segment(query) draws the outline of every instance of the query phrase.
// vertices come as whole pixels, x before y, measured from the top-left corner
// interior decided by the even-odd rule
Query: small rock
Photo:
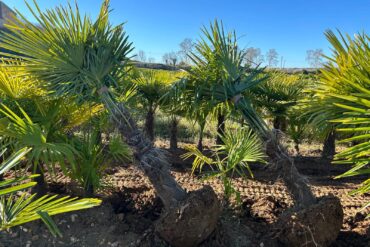
[[[71,221],[74,222],[75,222],[75,221],[78,216],[77,214],[72,214],[71,217]]]
[[[77,242],[77,238],[73,236],[70,238],[71,243],[72,242],[73,243]]]
[[[93,227],[96,225],[93,223],[92,222],[90,226]]]
[[[35,235],[34,236],[33,235],[31,239],[33,240],[31,241],[35,241],[39,239],[39,235]]]
[[[119,215],[118,213],[118,218],[121,222],[124,218],[124,215],[125,214],[121,213]]]
[[[113,247],[118,247],[119,246],[119,242],[117,241],[113,243],[110,245]]]
[[[112,233],[113,232],[115,231],[116,227],[117,226],[114,225],[110,226],[108,232]]]
[[[68,222],[64,219],[63,219],[61,220],[60,220],[58,224],[60,225]]]

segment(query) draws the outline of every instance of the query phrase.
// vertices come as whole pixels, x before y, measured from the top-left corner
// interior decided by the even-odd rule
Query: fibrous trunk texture
[[[267,142],[266,152],[269,157],[272,164],[276,166],[277,170],[282,171],[282,178],[287,187],[289,192],[293,198],[297,208],[304,208],[316,203],[316,199],[307,183],[306,178],[299,173],[296,167],[292,158],[288,154],[283,146],[279,142],[277,139],[279,137],[272,137]]]
[[[155,109],[154,111],[153,107],[150,107],[147,113],[145,121],[145,131],[149,139],[152,141],[154,140],[154,119]]]
[[[336,136],[335,131],[331,131],[325,139],[324,142],[322,156],[324,158],[333,158],[333,157],[335,154],[335,140]]]
[[[223,144],[222,141],[221,136],[224,134],[225,130],[225,116],[223,114],[219,113],[217,119],[217,133],[216,144],[220,145]]]
[[[157,224],[157,233],[161,236],[173,246],[194,246],[187,243],[199,243],[207,238],[213,231],[216,227],[220,212],[220,205],[214,192],[211,188],[206,188],[202,189],[198,192],[187,194],[176,181],[171,174],[169,168],[169,164],[163,151],[154,147],[151,141],[146,138],[141,132],[132,118],[128,111],[122,103],[118,104],[109,101],[104,103],[110,108],[111,116],[121,134],[125,138],[128,145],[132,148],[137,166],[142,169],[152,184],[158,196],[164,204],[165,210]],[[168,232],[174,229],[170,237],[168,237]],[[188,233],[184,239],[184,232]],[[191,196],[200,194],[202,196]],[[208,198],[212,199],[201,201]],[[209,223],[200,223],[207,221]]]
[[[170,173],[170,166],[165,155],[161,150],[154,147],[151,141],[144,136],[131,116],[123,104],[119,104],[113,109],[112,116],[117,128],[126,140],[127,144],[132,148],[137,164],[144,172],[148,177],[150,181],[153,185],[159,197],[160,197],[166,208],[169,208],[173,205],[175,205],[186,198],[186,193],[177,183]]]
[[[178,119],[175,117],[171,119],[170,137],[170,149],[173,150],[177,150],[178,146],[177,136],[178,124]]]

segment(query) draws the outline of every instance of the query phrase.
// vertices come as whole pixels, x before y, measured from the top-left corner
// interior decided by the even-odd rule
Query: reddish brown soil
[[[63,234],[63,238],[54,238],[41,222],[35,222],[0,233],[0,247],[31,246],[142,246],[169,246],[154,233],[154,223],[159,217],[162,207],[161,202],[156,198],[152,187],[142,173],[132,166],[110,168],[105,179],[106,186],[97,195],[105,201],[100,207],[57,216],[54,217]],[[293,203],[279,179],[272,183],[268,170],[258,165],[253,165],[255,180],[243,180],[239,178],[234,178],[234,184],[241,194],[241,206],[236,206],[231,202],[223,201],[224,209],[217,230],[200,246],[282,246],[277,240],[274,224],[282,212]],[[340,166],[334,166],[327,161],[314,157],[295,158],[298,170],[308,177],[315,195],[320,196],[332,194],[339,197],[343,206],[344,220],[341,232],[331,247],[348,246],[370,246],[370,219],[364,219],[370,210],[359,212],[360,207],[370,200],[370,195],[351,197],[347,194],[361,182],[361,178],[341,180],[332,180],[334,176],[342,172],[347,168]],[[189,191],[196,190],[204,184],[210,184],[221,199],[223,190],[221,182],[217,180],[203,181],[196,177],[191,175],[189,161],[184,162],[178,156],[180,152],[173,154],[173,174],[181,185]],[[81,195],[81,191],[67,179],[61,176],[49,185],[51,193]]]

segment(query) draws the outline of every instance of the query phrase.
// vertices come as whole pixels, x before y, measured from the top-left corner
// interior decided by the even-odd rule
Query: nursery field
[[[67,5],[45,11],[35,2],[26,5],[36,24],[19,11],[8,10],[10,14],[0,35],[0,247],[63,246],[166,246],[170,247],[221,246],[278,246],[299,247],[370,246],[370,44],[370,37],[363,32],[352,36],[329,30],[324,33],[332,53],[322,57],[327,59],[312,69],[284,69],[271,65],[265,67],[250,60],[250,49],[241,48],[236,31],[225,29],[222,21],[216,19],[200,29],[200,37],[194,42],[188,40],[182,44],[181,62],[170,53],[163,57],[167,65],[143,62],[144,53],[133,54],[135,48],[123,24],[115,26],[110,22],[110,0],[104,0],[95,20],[80,11],[78,6]],[[5,5],[0,1],[0,14]]]
[[[104,178],[106,186],[98,194],[103,201],[102,207],[56,216],[55,220],[63,234],[63,238],[55,239],[41,222],[29,223],[23,226],[12,229],[8,232],[0,233],[1,246],[109,246],[170,246],[154,234],[154,223],[160,216],[163,206],[156,196],[152,186],[143,173],[131,165],[120,165],[108,169]],[[266,167],[255,164],[253,168],[255,179],[245,180],[238,178],[233,179],[235,186],[241,193],[241,205],[235,205],[235,201],[226,203],[216,230],[208,240],[199,246],[280,246],[275,237],[277,230],[273,226],[280,214],[291,205],[292,200],[284,185],[279,179],[275,180],[266,175]],[[370,195],[351,197],[347,194],[357,187],[362,178],[334,180],[333,177],[345,171],[343,167],[331,165],[329,161],[320,157],[320,145],[310,145],[304,144],[301,157],[295,157],[295,163],[302,174],[308,177],[310,185],[317,197],[332,194],[340,198],[344,213],[344,222],[338,237],[330,246],[334,247],[338,246],[369,246],[370,236],[369,227],[370,219],[364,219],[370,210],[360,211],[363,205],[370,199]],[[190,191],[198,189],[203,185],[211,185],[222,199],[223,188],[221,182],[216,180],[200,181],[198,175],[191,175],[191,161],[183,161],[179,156],[184,150],[180,149],[171,153],[172,173],[178,182],[185,188]],[[58,178],[50,180],[50,192],[61,194],[83,195],[81,190],[67,178],[60,174]],[[157,142],[158,145],[170,152],[163,142]]]

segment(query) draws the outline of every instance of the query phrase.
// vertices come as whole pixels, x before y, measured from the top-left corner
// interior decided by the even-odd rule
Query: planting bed
[[[33,246],[167,246],[165,242],[160,239],[155,235],[153,223],[159,218],[162,206],[148,181],[141,172],[131,166],[111,168],[107,171],[108,175],[104,178],[106,187],[98,193],[104,202],[102,206],[87,210],[60,215],[54,217],[63,235],[63,238],[53,238],[41,222],[35,222],[0,233],[0,247]],[[239,178],[234,178],[234,185],[241,194],[241,204],[237,207],[234,202],[224,202],[224,210],[217,229],[202,246],[281,246],[276,237],[278,231],[274,224],[277,218],[292,202],[283,184],[277,179],[275,183],[269,181],[269,171],[259,165],[253,165],[255,179],[246,181]],[[369,246],[370,240],[370,219],[365,219],[365,215],[370,211],[357,212],[370,199],[369,195],[351,197],[347,194],[360,183],[361,178],[341,180],[327,179],[344,171],[345,167],[330,165],[329,162],[313,156],[296,158],[297,166],[302,173],[307,176],[316,196],[321,196],[333,194],[339,197],[343,206],[344,218],[342,229],[336,241],[332,246]],[[191,161],[182,161],[178,156],[181,152],[173,153],[173,164],[172,173],[183,187],[190,191],[195,190],[206,184],[211,185],[221,198],[223,190],[222,184],[218,180],[204,181],[190,174]],[[51,192],[65,194],[82,195],[76,186],[65,177],[61,176],[50,183],[49,188]]]

